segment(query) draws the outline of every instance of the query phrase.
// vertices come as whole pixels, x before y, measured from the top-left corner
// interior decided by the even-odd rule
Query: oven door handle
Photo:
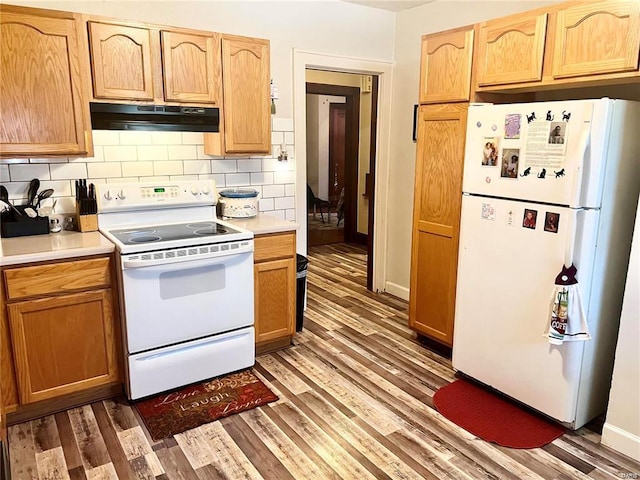
[[[122,265],[123,269],[137,269],[144,268],[150,271],[159,270],[163,272],[174,271],[205,266],[227,263],[231,261],[237,261],[237,257],[251,257],[253,253],[251,250],[247,252],[235,252],[231,254],[213,256],[211,257],[194,259],[192,260],[181,258],[135,261],[137,260],[123,260]]]

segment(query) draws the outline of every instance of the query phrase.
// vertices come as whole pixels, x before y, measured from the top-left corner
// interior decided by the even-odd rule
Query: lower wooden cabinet
[[[418,115],[418,131],[412,236],[409,318],[409,326],[419,333],[448,346],[452,347],[458,249],[464,147],[468,103],[421,106]]]
[[[255,310],[256,353],[261,353],[290,344],[295,328],[296,292],[296,265],[295,232],[284,233],[256,236],[254,252],[254,288]]]
[[[24,404],[47,399],[116,381],[118,376],[111,289],[98,290],[16,303],[8,305],[9,318],[20,403]]]
[[[5,267],[2,271],[3,288],[0,303],[0,358],[2,399],[10,416],[46,414],[55,409],[65,408],[94,399],[105,391],[120,391],[119,340],[115,291],[112,284],[114,266],[109,256],[96,257],[22,266]]]

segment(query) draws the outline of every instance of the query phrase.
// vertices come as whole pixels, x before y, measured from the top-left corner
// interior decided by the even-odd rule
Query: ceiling
[[[343,1],[360,5],[387,10],[395,12],[408,9],[435,1],[436,0],[341,0]]]

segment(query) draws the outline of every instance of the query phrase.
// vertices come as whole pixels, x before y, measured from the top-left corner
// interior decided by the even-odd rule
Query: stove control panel
[[[135,183],[113,184],[97,184],[96,186],[99,212],[125,211],[129,210],[163,208],[203,205],[215,205],[217,198],[215,180],[195,180],[193,181],[172,181],[164,183]]]

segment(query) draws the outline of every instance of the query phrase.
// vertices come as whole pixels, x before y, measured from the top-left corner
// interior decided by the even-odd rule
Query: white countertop
[[[249,218],[234,218],[222,217],[223,220],[242,228],[252,231],[255,235],[293,231],[297,230],[300,224],[290,221],[284,220],[265,214],[260,214],[255,217]]]
[[[68,231],[43,235],[35,235],[0,239],[0,266],[28,263],[31,262],[48,261],[76,257],[110,253],[114,250],[114,245],[98,232],[90,232],[84,233]]]

